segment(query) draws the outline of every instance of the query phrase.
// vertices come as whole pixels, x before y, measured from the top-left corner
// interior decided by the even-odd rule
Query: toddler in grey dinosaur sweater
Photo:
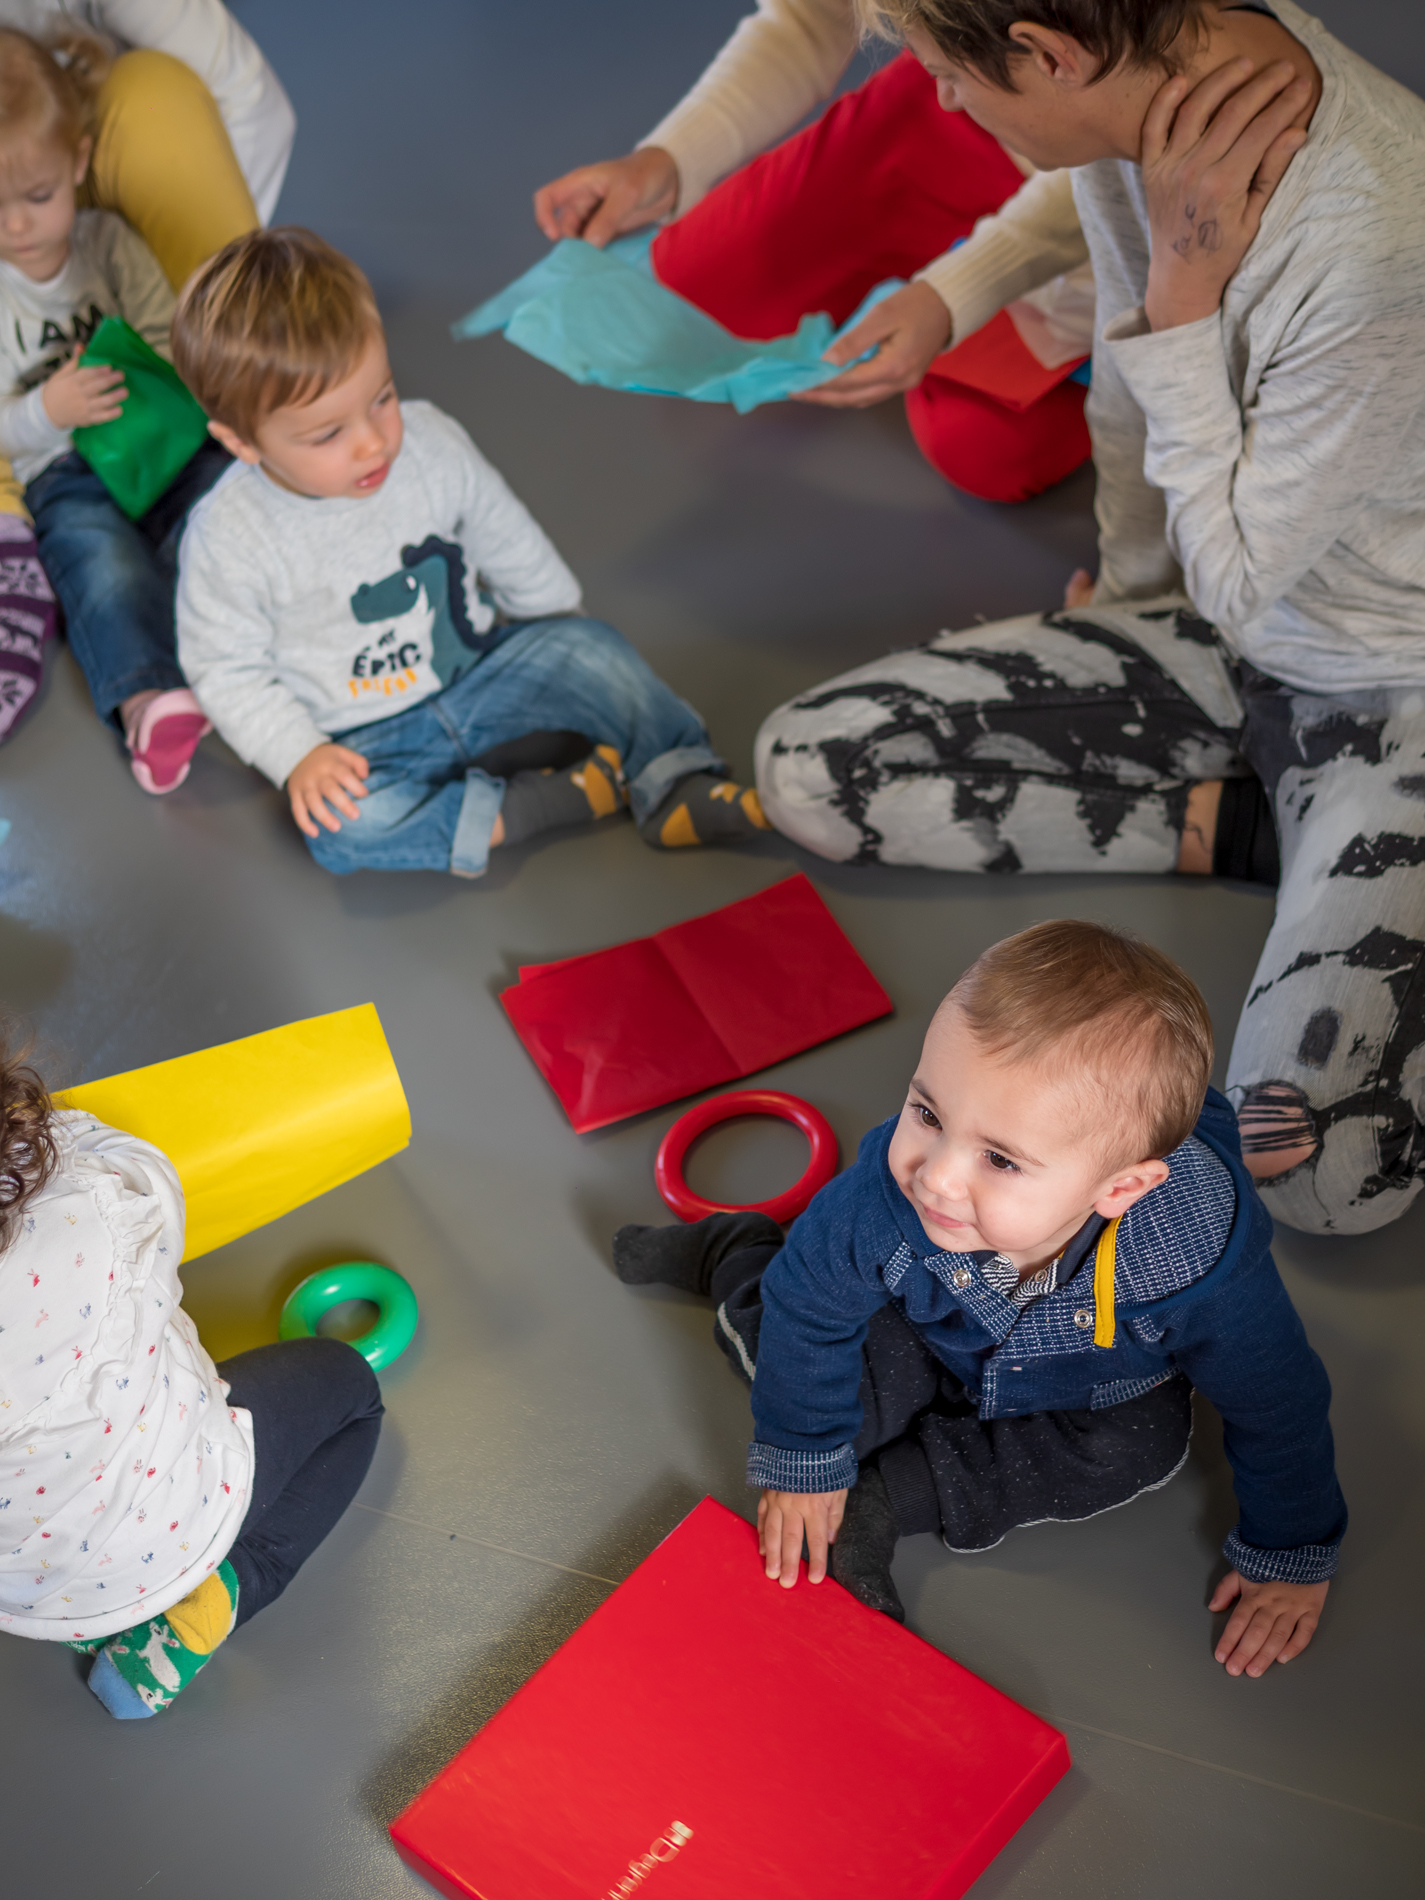
[[[236,464],[191,517],[180,556],[178,657],[204,711],[235,751],[287,790],[293,815],[317,860],[331,869],[438,869],[478,877],[493,846],[517,843],[547,828],[608,818],[629,805],[646,841],[658,848],[744,840],[768,828],[754,793],[730,782],[699,718],[609,626],[580,614],[580,587],[547,537],[456,422],[426,402],[398,402],[376,305],[362,273],[310,232],[282,228],[237,239],[194,275],[174,319],[175,361]]]

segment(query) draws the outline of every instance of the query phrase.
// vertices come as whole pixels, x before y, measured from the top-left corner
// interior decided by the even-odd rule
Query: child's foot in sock
[[[161,1712],[192,1680],[231,1631],[235,1620],[239,1585],[235,1571],[227,1561],[163,1616],[155,1617],[107,1640],[89,1673],[88,1685],[111,1714],[120,1719],[143,1719]]]
[[[877,1466],[863,1463],[857,1483],[848,1492],[845,1514],[831,1552],[829,1573],[863,1604],[889,1616],[900,1624],[905,1622],[905,1611],[892,1580],[891,1565],[899,1532],[885,1482]]]
[[[743,787],[703,770],[678,781],[639,826],[641,837],[652,847],[662,849],[744,842],[772,829],[763,812],[756,789]]]
[[[699,1221],[662,1227],[627,1225],[619,1229],[613,1239],[613,1262],[618,1279],[629,1285],[663,1284],[707,1296],[715,1269],[732,1251],[761,1244],[782,1245],[782,1230],[767,1215],[746,1211],[714,1214]]]
[[[625,807],[626,795],[619,753],[611,746],[599,746],[573,769],[520,771],[507,781],[501,811],[504,845],[516,844],[549,829],[587,823],[617,814]]]
[[[143,789],[159,796],[184,783],[199,742],[212,728],[192,692],[187,689],[136,694],[120,708],[133,774]]]

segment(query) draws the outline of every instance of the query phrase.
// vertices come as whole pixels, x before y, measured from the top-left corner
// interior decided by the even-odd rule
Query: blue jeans
[[[215,442],[201,447],[157,503],[138,522],[127,519],[99,478],[76,452],[50,463],[27,487],[24,498],[33,518],[41,563],[63,610],[68,639],[101,718],[118,728],[118,708],[130,695],[147,689],[174,690],[187,685],[177,663],[174,618],[178,544],[189,509],[217,480],[232,460]]]
[[[238,1626],[275,1599],[342,1516],[364,1479],[378,1440],[383,1409],[377,1378],[362,1354],[339,1339],[315,1337],[259,1347],[222,1362],[216,1370],[230,1385],[229,1404],[247,1409],[252,1415],[255,1457],[251,1499],[237,1539],[227,1554],[239,1579]]]
[[[623,761],[634,819],[646,818],[676,782],[698,770],[724,770],[697,714],[665,685],[615,629],[597,620],[571,616],[520,624],[454,683],[401,714],[331,735],[335,741],[364,755],[370,768],[359,819],[307,842],[318,863],[333,871],[437,869],[478,876],[486,868],[490,835],[504,795],[505,782],[475,762],[492,749],[537,731],[574,732],[617,749]]]

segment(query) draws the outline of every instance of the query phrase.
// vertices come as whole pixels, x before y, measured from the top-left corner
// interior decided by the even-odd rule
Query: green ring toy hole
[[[390,1365],[409,1347],[417,1328],[420,1313],[415,1295],[407,1281],[393,1270],[374,1262],[347,1262],[316,1272],[302,1281],[284,1302],[279,1323],[279,1337],[283,1340],[313,1336],[326,1311],[346,1301],[365,1300],[377,1306],[379,1319],[367,1333],[350,1342],[376,1371]]]

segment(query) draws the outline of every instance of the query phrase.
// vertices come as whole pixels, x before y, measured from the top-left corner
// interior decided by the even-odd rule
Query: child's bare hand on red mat
[[[333,834],[342,827],[326,801],[350,821],[360,817],[354,800],[366,797],[369,766],[364,756],[336,743],[324,743],[312,749],[290,773],[286,787],[295,821],[308,838],[318,837],[318,823]]]
[[[828,1553],[844,1516],[847,1493],[845,1489],[829,1493],[793,1494],[763,1489],[758,1509],[759,1548],[768,1578],[780,1581],[786,1589],[795,1586],[804,1539],[809,1553],[809,1582],[818,1583],[827,1575]]]
[[[55,428],[65,430],[96,425],[119,418],[127,394],[122,371],[109,365],[99,364],[81,368],[77,349],[43,386],[42,403],[48,418]]]
[[[1329,1587],[1328,1583],[1252,1582],[1233,1570],[1219,1584],[1208,1606],[1211,1612],[1220,1612],[1237,1602],[1214,1652],[1216,1660],[1225,1665],[1228,1675],[1262,1676],[1274,1660],[1285,1664],[1305,1649],[1315,1633]]]

